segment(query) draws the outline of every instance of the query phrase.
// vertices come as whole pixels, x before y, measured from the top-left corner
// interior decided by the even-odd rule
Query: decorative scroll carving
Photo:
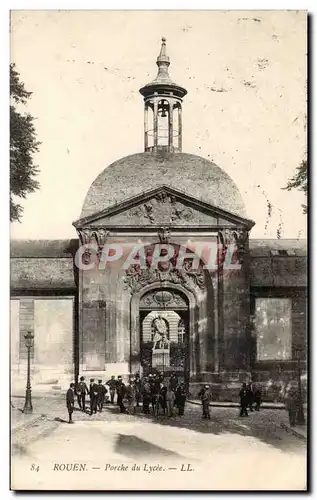
[[[88,228],[78,229],[79,238],[82,245],[96,244],[98,247],[97,255],[98,259],[100,259],[104,245],[105,245],[110,234],[111,233],[103,228],[95,229]],[[92,253],[89,248],[85,248],[83,255],[83,263],[87,265],[91,262],[91,257]]]
[[[244,261],[244,256],[247,251],[246,247],[248,239],[248,232],[244,230],[234,230],[226,229],[219,232],[219,236],[220,240],[223,245],[225,250],[227,249],[229,245],[235,245],[237,249],[239,258],[239,261],[242,265],[243,259]]]
[[[224,247],[227,248],[229,245],[237,243],[236,242],[236,237],[234,231],[233,231],[229,229],[227,229],[219,231],[219,234],[220,240]]]
[[[241,264],[244,262],[244,258],[248,251],[248,238],[249,236],[247,231],[243,230],[237,230],[239,231],[235,231],[235,234],[236,242],[238,250],[239,260]]]
[[[193,219],[194,215],[192,209],[177,201],[174,196],[169,195],[164,191],[162,191],[153,198],[140,206],[134,208],[131,212],[134,215],[147,219],[151,224],[163,221],[169,223],[179,220],[184,220],[189,221]]]
[[[167,290],[158,290],[160,291],[155,290],[148,293],[141,298],[140,303],[140,308],[151,308],[159,306],[169,308],[176,308],[178,307],[187,308],[187,304],[185,299],[178,293],[173,291]]]
[[[169,229],[165,227],[161,227],[158,231],[158,235],[159,237],[160,243],[169,243],[170,239],[171,233]]]
[[[203,271],[199,269],[192,269],[190,265],[189,265],[187,270],[183,269],[173,269],[166,272],[155,269],[148,268],[144,269],[137,266],[132,266],[127,270],[125,278],[124,277],[125,288],[129,289],[133,292],[138,292],[147,285],[154,282],[159,282],[164,283],[168,282],[172,283],[179,284],[192,291],[205,288],[205,284]]]
[[[93,235],[93,230],[92,230],[88,228],[85,228],[78,230],[78,232],[81,244],[83,245],[91,243]]]
[[[105,245],[106,242],[110,234],[110,232],[109,231],[104,229],[104,228],[95,229],[87,228],[82,228],[84,229],[79,229],[78,232],[80,240],[83,245],[88,244],[92,244],[94,243],[98,245],[98,247]]]
[[[106,243],[110,234],[110,231],[100,228],[94,232],[96,240],[98,247],[103,247]]]

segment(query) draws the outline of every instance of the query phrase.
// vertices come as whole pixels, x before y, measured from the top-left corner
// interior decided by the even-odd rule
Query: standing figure
[[[97,389],[98,387],[97,402],[97,406],[100,413],[102,411],[105,400],[105,397],[107,393],[107,391],[106,387],[102,384],[102,380],[100,379],[99,378]]]
[[[110,394],[110,400],[111,404],[114,404],[114,399],[117,383],[117,382],[114,375],[113,376],[112,374],[111,379],[105,384],[109,386]]]
[[[252,388],[252,383],[249,383],[246,388],[247,406],[251,412],[253,412],[254,394]]]
[[[171,417],[174,415],[175,394],[173,390],[169,387],[166,393],[166,397],[167,411],[168,416]]]
[[[120,409],[120,413],[126,413],[126,411],[123,400],[125,396],[126,390],[125,384],[123,383],[122,378],[121,376],[118,376],[117,380],[117,384],[116,388],[117,392],[117,403]]]
[[[155,372],[150,380],[151,388],[151,399],[153,414],[157,416],[159,405],[159,396],[161,387],[160,384],[159,377],[158,377]]]
[[[292,428],[296,425],[296,419],[299,406],[299,392],[296,383],[292,382],[291,382],[287,388],[286,390],[285,399],[285,406],[289,416],[289,423]]]
[[[75,384],[73,383],[71,383],[69,389],[67,390],[66,397],[66,404],[68,412],[69,418],[69,424],[73,423],[72,416],[72,414],[74,410],[74,400]]]
[[[143,410],[143,413],[148,414],[150,413],[151,393],[151,387],[149,383],[148,378],[144,377],[142,387]]]
[[[247,390],[246,383],[243,383],[241,389],[239,393],[240,401],[240,416],[248,416],[247,406],[248,404],[248,395]]]
[[[134,382],[136,394],[136,406],[138,407],[140,406],[141,398],[142,398],[141,393],[141,379],[139,373],[136,373]]]
[[[173,372],[171,377],[170,380],[170,388],[175,394],[176,389],[178,385],[178,378],[175,372]]]
[[[176,405],[178,409],[178,414],[179,416],[183,416],[184,415],[184,411],[186,399],[186,392],[184,383],[181,383],[177,388],[175,394],[176,401]]]
[[[212,397],[210,387],[209,385],[205,385],[201,390],[198,395],[200,397],[202,404],[202,418],[205,418],[210,420],[210,404]]]
[[[97,411],[97,403],[98,391],[98,387],[93,378],[91,379],[90,380],[89,394],[90,398],[90,414],[91,416],[94,412],[96,415]]]
[[[134,383],[134,379],[130,379],[130,380],[126,386],[125,397],[127,401],[127,413],[132,414],[136,413],[136,391]]]
[[[78,385],[77,394],[79,405],[80,409],[82,409],[85,413],[86,409],[86,404],[85,399],[89,392],[87,385],[85,382],[85,378],[82,376],[81,378],[80,376],[80,381]]]
[[[259,385],[257,385],[254,391],[254,397],[255,407],[255,411],[259,411],[261,404],[262,401],[261,400],[262,397],[261,388]]]
[[[164,416],[166,414],[167,406],[166,393],[167,395],[167,389],[166,385],[162,382],[160,385],[159,399],[159,403],[162,408]]]

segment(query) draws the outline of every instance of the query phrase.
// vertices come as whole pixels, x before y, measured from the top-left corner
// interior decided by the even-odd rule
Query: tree
[[[40,143],[36,139],[36,133],[34,123],[34,118],[28,113],[21,113],[16,109],[17,105],[20,108],[26,104],[32,93],[25,90],[24,83],[20,81],[20,75],[16,70],[14,64],[10,64],[10,168],[10,221],[20,221],[23,214],[23,207],[14,201],[14,197],[26,199],[28,193],[36,191],[39,187],[39,183],[35,178],[39,171],[37,165],[34,164],[33,156],[38,150]]]
[[[300,190],[304,192],[307,198],[308,187],[307,170],[307,159],[305,158],[296,169],[296,173],[295,174],[288,182],[284,189],[288,190],[289,191],[295,188]],[[305,215],[307,212],[307,204],[302,204],[303,212]]]

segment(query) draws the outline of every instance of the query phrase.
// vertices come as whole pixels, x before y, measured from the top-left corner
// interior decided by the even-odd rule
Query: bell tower
[[[156,62],[158,69],[157,77],[150,83],[141,88],[140,92],[144,98],[144,150],[147,152],[156,152],[160,150],[164,150],[170,152],[182,152],[182,103],[183,97],[188,93],[185,89],[174,83],[171,79],[168,71],[170,63],[169,57],[166,54],[166,39],[162,38],[161,50]]]

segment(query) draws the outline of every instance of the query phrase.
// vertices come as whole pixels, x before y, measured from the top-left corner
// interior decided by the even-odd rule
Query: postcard
[[[10,117],[10,250],[11,490],[162,491],[276,491],[307,490],[307,24],[307,12],[287,10],[217,11],[15,10],[11,12]]]

